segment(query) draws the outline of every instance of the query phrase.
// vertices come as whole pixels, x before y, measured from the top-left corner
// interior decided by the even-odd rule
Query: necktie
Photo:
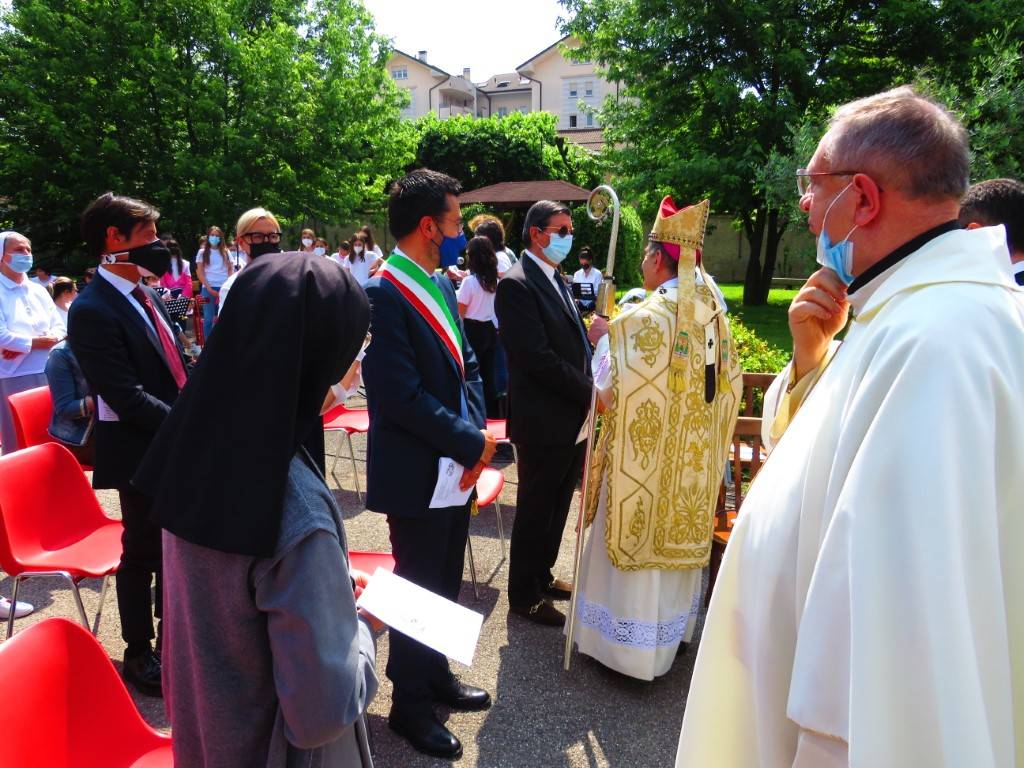
[[[148,295],[139,285],[131,291],[132,295],[145,309],[153,325],[163,351],[165,360],[179,390],[183,389],[186,379],[186,375],[178,349],[167,328],[159,316]]]
[[[564,302],[567,304],[569,311],[573,316],[575,325],[579,331],[585,352],[585,369],[589,374],[590,368],[590,363],[592,354],[591,347],[582,323],[579,318],[567,289],[563,280],[556,274],[554,279]]]

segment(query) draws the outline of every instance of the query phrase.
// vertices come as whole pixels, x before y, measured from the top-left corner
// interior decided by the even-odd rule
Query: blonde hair
[[[260,219],[268,219],[273,222],[276,227],[280,230],[280,224],[274,215],[267,209],[261,207],[257,207],[245,211],[239,218],[236,224],[235,233],[236,240],[247,233],[252,226]]]

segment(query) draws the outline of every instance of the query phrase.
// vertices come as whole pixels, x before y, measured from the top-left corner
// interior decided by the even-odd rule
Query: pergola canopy
[[[507,209],[525,208],[540,200],[550,200],[564,202],[579,202],[586,201],[590,195],[589,191],[569,182],[558,180],[551,181],[535,181],[503,182],[466,192],[459,196],[459,204],[479,203]]]

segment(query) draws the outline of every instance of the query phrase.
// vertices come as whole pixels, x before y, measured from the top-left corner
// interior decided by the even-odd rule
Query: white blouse
[[[491,321],[497,328],[498,324],[494,309],[495,293],[484,290],[475,275],[470,274],[462,282],[457,293],[457,300],[460,305],[467,305],[465,317],[467,319],[483,322]]]

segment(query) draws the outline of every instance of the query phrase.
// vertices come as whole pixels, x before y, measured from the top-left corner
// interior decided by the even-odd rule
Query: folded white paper
[[[466,504],[473,490],[472,484],[466,491],[461,491],[459,487],[464,468],[453,459],[442,457],[438,463],[438,479],[428,508],[443,508],[459,506]]]
[[[482,625],[483,616],[427,590],[382,568],[378,568],[359,597],[357,605],[392,628],[462,664],[471,666]]]

